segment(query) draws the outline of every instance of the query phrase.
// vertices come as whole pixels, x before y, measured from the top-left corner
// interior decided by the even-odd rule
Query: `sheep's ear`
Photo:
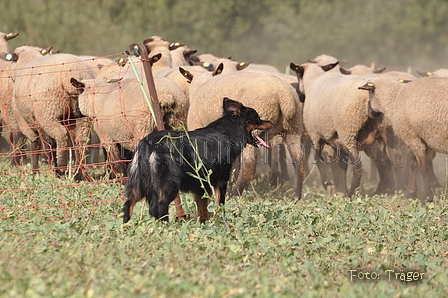
[[[247,62],[241,62],[239,63],[238,63],[236,68],[237,68],[238,71],[245,69],[246,67],[250,65],[251,62],[245,63]]]
[[[197,53],[197,50],[193,50],[189,49],[184,53],[184,57],[188,59],[190,59],[190,56],[195,55],[193,54]],[[192,58],[194,59],[193,56]]]
[[[432,73],[430,72],[421,72],[417,71],[417,72],[420,76],[425,77],[432,76]]]
[[[116,60],[117,65],[121,67],[124,67],[126,65],[127,61],[128,60],[123,57],[119,58],[121,59]]]
[[[143,44],[146,44],[152,42],[154,39],[152,37],[145,39],[143,42]]]
[[[207,62],[204,62],[200,65],[209,71],[213,71],[214,69],[213,65],[211,63]]]
[[[50,53],[50,52],[52,48],[52,46],[50,46],[46,48],[41,50],[42,51],[40,51],[43,56],[44,56],[49,53]]]
[[[370,82],[368,82],[362,86],[358,87],[358,89],[363,90],[373,91],[375,88],[374,84]]]
[[[351,75],[351,71],[347,69],[340,67],[340,72],[345,75]]]
[[[213,74],[213,76],[221,74],[223,70],[224,66],[223,62],[222,64],[221,62],[216,69]]]
[[[72,78],[71,77],[70,82],[75,88],[83,89],[85,88],[85,84],[79,81],[74,78]]]
[[[408,83],[413,81],[411,80],[399,79],[398,82],[401,83]]]
[[[185,46],[185,44],[182,44],[178,42],[174,42],[169,45],[169,50],[171,51],[177,49],[177,48]]]
[[[306,61],[309,63],[317,63],[317,61],[309,59]]]
[[[386,67],[381,67],[379,68],[378,68],[374,70],[373,69],[373,73],[379,74],[377,73],[383,73],[386,69]]]
[[[14,62],[16,62],[19,58],[19,56],[15,53],[0,53],[0,59],[7,61]]]
[[[223,100],[223,109],[225,114],[229,113],[233,116],[239,116],[241,113],[242,104],[239,102],[226,97],[224,97]]]
[[[339,61],[336,62],[331,64],[330,64],[322,66],[321,67],[324,71],[328,71],[332,69],[338,65],[339,63]]]
[[[181,67],[179,67],[179,70],[182,75],[186,78],[188,83],[191,83],[193,79],[193,75],[189,71],[184,69]]]
[[[116,83],[122,80],[123,78],[122,77],[118,79],[110,79],[106,80],[106,83]]]
[[[302,78],[304,73],[304,67],[303,67],[292,62],[291,61],[290,66],[291,70],[295,71],[300,78]]]
[[[150,58],[150,62],[151,66],[156,62],[159,61],[162,56],[162,55],[163,54],[159,53],[155,55]]]
[[[14,38],[20,34],[18,33],[9,33],[7,34],[6,34],[4,38],[6,41]]]

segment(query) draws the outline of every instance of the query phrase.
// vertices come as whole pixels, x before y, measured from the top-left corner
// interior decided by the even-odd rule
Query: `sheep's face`
[[[302,102],[302,104],[305,100],[305,93],[303,81],[304,69],[304,67],[291,62],[290,65],[291,70],[292,70],[297,73],[296,74],[298,79],[298,81],[297,85],[295,85],[296,90],[299,97],[300,102]]]

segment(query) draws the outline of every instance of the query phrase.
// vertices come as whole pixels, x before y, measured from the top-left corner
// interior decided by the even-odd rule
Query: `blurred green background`
[[[24,44],[46,47],[50,45],[62,52],[77,54],[102,56],[124,51],[130,43],[142,41],[152,35],[159,35],[170,41],[182,42],[201,53],[212,53],[221,57],[231,57],[236,60],[271,64],[283,71],[290,62],[301,63],[323,53],[335,56],[347,67],[360,63],[369,65],[373,62],[378,66],[387,66],[388,70],[397,69],[406,70],[408,66],[415,70],[433,70],[443,67],[448,68],[448,0],[374,0],[370,1],[352,0],[260,0],[256,1],[238,0],[78,0],[71,1],[58,0],[2,0],[0,11],[0,32],[20,32],[19,36],[9,42],[11,48]]]

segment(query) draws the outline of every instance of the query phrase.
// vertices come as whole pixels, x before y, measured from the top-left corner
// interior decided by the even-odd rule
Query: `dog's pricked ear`
[[[239,102],[226,97],[224,97],[223,102],[223,107],[224,113],[230,113],[234,116],[239,116],[241,113],[242,104]]]

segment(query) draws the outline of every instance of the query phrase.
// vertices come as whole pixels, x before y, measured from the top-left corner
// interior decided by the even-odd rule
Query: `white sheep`
[[[369,108],[375,113],[381,113],[393,128],[394,132],[415,155],[423,181],[423,198],[428,201],[433,201],[433,191],[431,187],[431,171],[432,159],[434,155],[433,151],[448,154],[448,102],[447,98],[448,86],[448,79],[434,77],[422,78],[403,84],[393,78],[380,77],[371,79],[367,83],[358,88],[369,91]],[[416,188],[415,175],[413,175],[411,184],[407,193],[407,197],[416,197]]]
[[[8,136],[10,140],[10,145],[12,146],[11,151],[14,152],[11,161],[12,165],[20,164],[19,157],[20,150],[18,150],[18,146],[21,146],[24,141],[22,134],[18,130],[17,121],[12,109],[12,101],[14,81],[16,78],[16,72],[25,66],[26,64],[34,59],[41,57],[49,53],[51,47],[44,49],[37,47],[24,45],[17,48],[11,53],[0,53],[0,57],[6,61],[5,67],[0,70],[0,122],[3,130]]]
[[[269,133],[270,137],[281,133],[285,133],[285,138],[294,167],[295,175],[293,186],[295,200],[301,198],[304,164],[300,140],[304,130],[301,118],[301,105],[296,91],[289,83],[275,75],[261,72],[234,72],[213,77],[208,79],[196,78],[182,68],[180,71],[192,82],[190,88],[190,108],[188,114],[187,126],[189,130],[205,126],[221,116],[220,106],[223,98],[227,96],[255,109],[259,114],[261,118],[272,121],[276,125]],[[242,193],[255,168],[255,154],[251,148],[245,148],[243,155],[242,167],[233,195]]]
[[[71,83],[82,92],[79,97],[79,108],[82,115],[89,117],[94,124],[94,129],[100,139],[101,144],[110,154],[110,158],[113,174],[117,173],[126,174],[125,167],[121,162],[119,145],[126,150],[133,152],[138,141],[157,128],[138,82],[131,79],[125,79],[110,83],[94,80],[88,80],[78,81],[72,78]],[[177,85],[167,78],[154,78],[155,85],[164,121],[165,128],[179,127],[181,122],[186,122],[188,106],[187,98]],[[148,89],[145,84],[146,93],[149,94]]]
[[[292,63],[291,68],[297,72],[300,87],[299,91],[304,99],[303,120],[307,132],[317,153],[316,160],[320,155],[322,150],[328,155],[334,158],[339,158],[332,165],[333,170],[340,174],[334,174],[336,190],[351,197],[359,186],[362,173],[362,166],[359,151],[361,147],[373,144],[377,131],[374,125],[370,123],[366,108],[367,96],[358,90],[357,86],[366,82],[366,77],[350,75],[350,76],[328,71],[336,66],[338,62],[325,66],[320,66],[314,63],[305,63],[299,66]],[[347,190],[345,174],[349,161],[354,165],[351,187],[349,193]],[[339,148],[344,148],[349,155],[349,160]],[[322,174],[323,167],[319,170]]]
[[[73,120],[79,116],[77,96],[79,91],[71,85],[70,78],[74,77],[79,80],[93,78],[93,73],[90,67],[84,64],[79,57],[68,54],[56,54],[37,58],[26,64],[24,68],[17,71],[12,100],[12,108],[21,132],[31,141],[33,151],[39,147],[39,139],[43,132],[56,141],[56,155],[57,167],[56,171],[59,175],[67,170],[67,162],[68,130],[73,128]],[[38,171],[37,155],[32,153],[32,169],[34,173]],[[76,142],[84,141],[88,137],[82,134]]]

